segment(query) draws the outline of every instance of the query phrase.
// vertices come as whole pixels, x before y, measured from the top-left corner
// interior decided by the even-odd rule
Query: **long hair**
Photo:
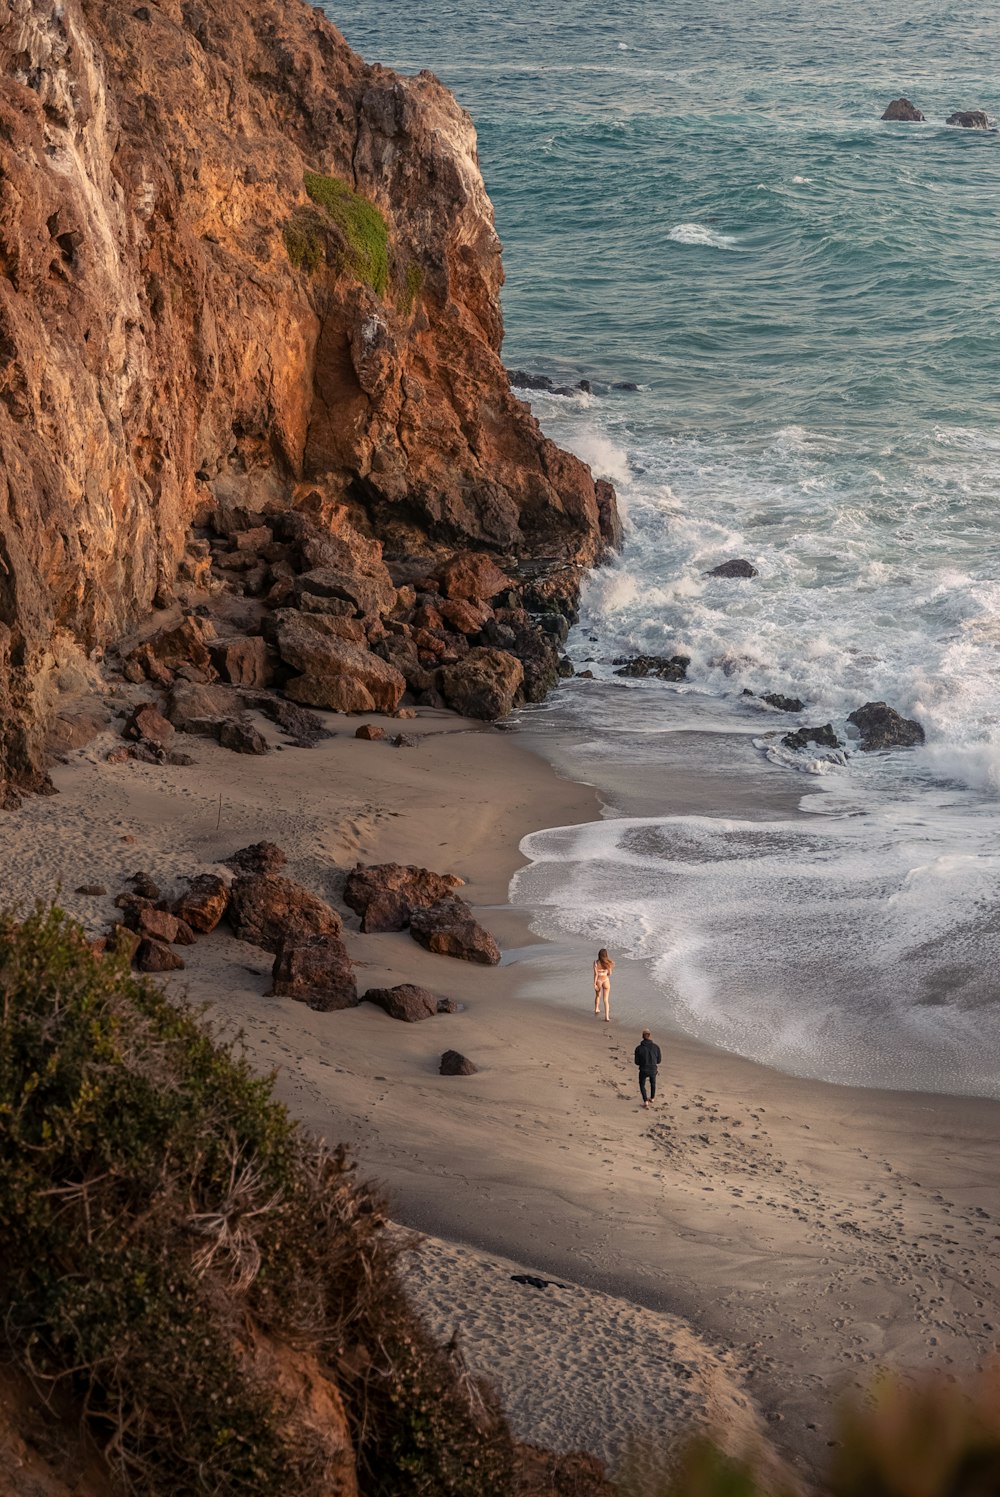
[[[597,961],[609,972],[614,968],[614,962],[610,957],[606,948],[601,948],[598,953]]]

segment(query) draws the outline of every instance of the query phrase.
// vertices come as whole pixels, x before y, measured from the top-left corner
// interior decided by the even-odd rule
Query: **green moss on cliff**
[[[312,274],[325,259],[325,225],[319,213],[315,209],[297,208],[284,227],[283,236],[286,251],[292,266]]]
[[[407,265],[402,292],[400,296],[400,309],[404,314],[408,314],[413,310],[423,285],[423,269],[416,261],[412,261]]]
[[[94,958],[79,927],[55,910],[18,924],[0,916],[0,1337],[35,1375],[71,1386],[109,1450],[124,1489],[159,1497],[215,1492],[251,1497],[285,1491],[308,1497],[329,1491],[341,1450],[249,1355],[260,1336],[310,1354],[341,1393],[353,1431],[361,1491],[368,1497],[500,1497],[510,1491],[513,1454],[509,1433],[493,1402],[471,1399],[447,1355],[430,1340],[402,1297],[379,1200],[355,1181],[342,1151],[331,1153],[300,1130],[243,1061],[214,1043],[194,1015],[112,957]]]
[[[387,223],[379,209],[340,179],[307,171],[304,178],[305,189],[310,198],[323,209],[339,230],[345,243],[347,268],[359,279],[367,284],[380,296],[384,296],[389,280],[389,240]]]

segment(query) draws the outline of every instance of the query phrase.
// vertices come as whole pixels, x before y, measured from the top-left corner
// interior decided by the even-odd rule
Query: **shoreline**
[[[686,1321],[708,1362],[722,1349],[734,1387],[760,1409],[775,1441],[807,1475],[825,1465],[838,1394],[863,1388],[882,1364],[962,1375],[998,1349],[1000,1338],[988,1307],[1000,1298],[1000,1270],[989,1248],[1000,1239],[1000,1196],[993,1163],[1000,1104],[981,1099],[865,1090],[795,1079],[677,1034],[668,1037],[658,1110],[641,1112],[631,1059],[633,1028],[593,1020],[588,947],[539,939],[506,897],[526,831],[598,817],[597,791],[561,778],[522,738],[424,710],[409,726],[421,740],[413,750],[354,739],[360,718],[327,718],[335,736],[314,748],[247,760],[198,738],[192,768],[103,764],[109,734],[54,771],[61,797],[28,802],[8,819],[10,857],[0,879],[4,904],[62,895],[70,911],[103,925],[122,880],[140,867],[169,886],[262,836],[287,847],[291,875],[336,903],[343,871],[356,860],[416,862],[467,878],[465,894],[505,951],[503,966],[485,969],[430,955],[404,934],[361,936],[353,916],[344,925],[360,988],[413,980],[466,1005],[462,1012],[407,1026],[370,1006],[323,1015],[289,999],[268,997],[271,957],[218,931],[185,952],[189,967],[175,987],[208,1004],[223,1033],[243,1031],[249,1059],[263,1071],[278,1068],[277,1093],[305,1124],[350,1147],[364,1173],[383,1182],[400,1224],[448,1241],[467,1264],[466,1247],[591,1290],[594,1327],[609,1322],[603,1295]],[[463,1341],[471,1367],[488,1373],[494,1345],[535,1336],[506,1304],[491,1324],[471,1305],[479,1330]],[[664,1374],[634,1414],[637,1430],[662,1430],[681,1418],[680,1382]],[[541,1428],[584,1389],[563,1385],[554,1367],[544,1386],[527,1392],[539,1402]],[[436,1064],[444,1048],[459,1048],[481,1068],[473,1078],[439,1077]],[[641,962],[617,967],[613,1003],[643,983]],[[84,878],[107,882],[106,901],[65,894]],[[579,1010],[553,1002],[579,983]],[[593,1360],[591,1396],[598,1398],[603,1366]]]

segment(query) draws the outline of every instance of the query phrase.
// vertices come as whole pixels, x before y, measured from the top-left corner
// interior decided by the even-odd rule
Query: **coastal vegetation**
[[[22,923],[0,922],[0,1254],[5,1266],[0,1302],[7,1347],[38,1385],[72,1391],[124,1490],[171,1495],[218,1490],[233,1494],[348,1492],[336,1480],[346,1469],[362,1494],[447,1494],[482,1497],[512,1491],[515,1445],[491,1395],[435,1344],[409,1309],[397,1279],[395,1247],[376,1194],[356,1180],[343,1150],[330,1151],[298,1127],[242,1058],[215,1042],[193,1011],[167,999],[154,983],[131,976],[123,958],[93,955],[80,928],[57,910],[38,911]]]
[[[389,251],[388,228],[385,218],[377,207],[339,178],[308,171],[303,175],[306,193],[324,212],[343,237],[345,268],[370,287],[379,297],[384,296],[389,280]]]

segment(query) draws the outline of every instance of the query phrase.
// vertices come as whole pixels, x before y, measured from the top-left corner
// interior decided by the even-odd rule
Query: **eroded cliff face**
[[[0,0],[0,779],[31,780],[41,768],[40,735],[57,689],[75,660],[119,638],[173,583],[194,522],[222,509],[294,508],[307,496],[312,510],[380,543],[387,559],[436,559],[466,547],[589,566],[603,551],[602,520],[590,471],[543,438],[528,409],[511,396],[500,359],[502,255],[478,167],[473,123],[431,74],[408,80],[362,62],[321,14],[294,0],[146,0]],[[604,538],[612,535],[613,500],[602,494]]]

